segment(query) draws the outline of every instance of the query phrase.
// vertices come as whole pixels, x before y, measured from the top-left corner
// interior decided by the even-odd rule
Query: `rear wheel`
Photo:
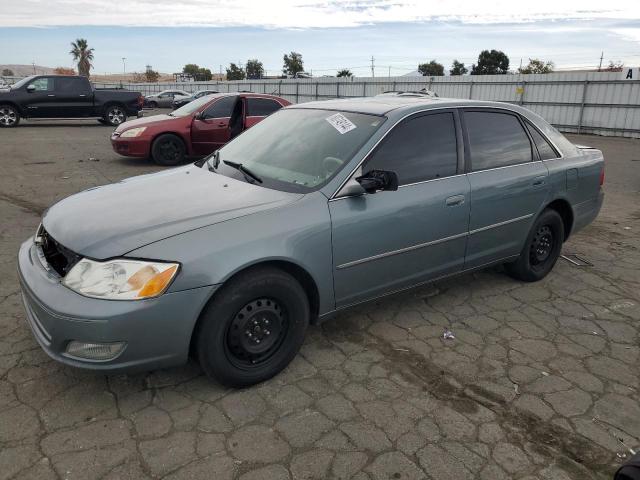
[[[20,115],[17,109],[10,105],[0,105],[0,127],[5,128],[10,128],[15,127],[19,124],[20,120]]]
[[[175,135],[171,134],[163,134],[154,140],[151,151],[154,162],[163,166],[174,166],[184,161],[186,153],[186,149],[183,141]]]
[[[298,282],[287,273],[271,268],[256,268],[233,279],[219,292],[203,312],[197,335],[196,346],[199,363],[207,375],[228,386],[239,387],[252,385],[269,379],[285,368],[295,356],[302,345],[309,321],[309,303],[304,290]]]
[[[126,121],[127,117],[126,113],[123,107],[117,105],[113,105],[106,108],[104,119],[109,125],[116,127]]]
[[[552,209],[546,209],[540,215],[530,230],[526,243],[519,257],[515,262],[505,265],[507,272],[516,279],[528,282],[538,281],[545,277],[551,270],[555,264],[560,254],[564,237],[564,225],[561,217],[558,212]]]

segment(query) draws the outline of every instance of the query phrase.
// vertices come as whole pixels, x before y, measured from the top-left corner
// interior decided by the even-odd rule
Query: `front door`
[[[537,151],[533,148],[530,138],[517,114],[503,110],[465,109],[464,114],[465,131],[469,147],[470,171],[468,175],[471,187],[471,215],[465,268],[474,268],[520,254],[530,228],[549,194],[548,172],[544,162],[539,161]]]
[[[464,263],[470,208],[470,188],[467,176],[463,174],[461,130],[456,111],[439,111],[432,113],[422,113],[404,120],[393,128],[364,163],[361,171],[378,170],[390,170],[398,173],[399,190],[332,199],[329,203],[332,225],[334,274],[334,283],[337,307],[352,304],[461,270]]]
[[[217,98],[214,103],[208,105],[202,112],[200,118],[194,118],[191,129],[192,146],[196,155],[206,155],[211,153],[222,146],[230,140],[230,132],[229,123],[237,97],[233,95]]]
[[[27,93],[26,106],[27,116],[34,118],[51,118],[57,116],[57,101],[54,89],[54,77],[38,77],[24,87]]]

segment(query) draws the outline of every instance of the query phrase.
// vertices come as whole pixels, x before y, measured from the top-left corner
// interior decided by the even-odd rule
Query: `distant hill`
[[[10,64],[0,64],[0,74],[4,69],[8,69],[13,72],[15,76],[28,76],[34,74],[34,67],[36,74],[52,74],[54,69],[50,67],[35,65],[35,67],[32,65]]]

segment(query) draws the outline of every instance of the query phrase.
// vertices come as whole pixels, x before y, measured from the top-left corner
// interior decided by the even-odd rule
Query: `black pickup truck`
[[[85,76],[46,75],[27,77],[6,88],[0,88],[0,127],[16,127],[21,118],[97,118],[101,123],[116,126],[126,121],[128,116],[141,116],[144,99],[141,93],[123,90],[108,90],[96,89]]]

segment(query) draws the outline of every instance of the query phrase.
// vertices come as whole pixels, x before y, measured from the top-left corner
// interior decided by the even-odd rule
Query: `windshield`
[[[172,116],[180,117],[184,117],[192,114],[208,103],[213,99],[208,96],[204,96],[190,102],[183,106],[171,112]]]
[[[33,79],[36,76],[30,76],[25,78],[11,85],[11,87],[12,89],[16,89],[20,88]]]
[[[341,169],[384,122],[384,117],[356,113],[309,109],[286,109],[274,113],[220,149],[218,158],[208,161],[217,164],[217,172],[235,178],[242,179],[246,177],[238,169],[224,163],[225,161],[239,164],[261,179],[263,186],[287,191],[306,192],[318,188],[323,185]]]

